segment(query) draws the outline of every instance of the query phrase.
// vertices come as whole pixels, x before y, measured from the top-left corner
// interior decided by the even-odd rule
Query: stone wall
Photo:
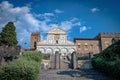
[[[17,56],[18,55],[22,55],[22,54],[24,50],[21,46],[12,47],[4,46],[0,46],[0,64],[1,64],[14,60]]]
[[[76,52],[79,54],[86,54],[90,52],[92,52],[94,54],[99,53],[101,50],[100,41],[95,39],[76,39],[75,42],[76,48]]]
[[[93,68],[91,62],[91,60],[78,60],[78,68],[81,69],[92,69]]]
[[[100,33],[94,38],[75,38],[74,40],[76,47],[76,52],[80,54],[83,54],[81,53],[85,54],[91,52],[94,54],[99,53],[112,44],[114,43],[112,42],[116,42],[120,40],[120,33]]]

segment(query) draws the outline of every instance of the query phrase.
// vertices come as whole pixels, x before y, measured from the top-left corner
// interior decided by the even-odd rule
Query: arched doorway
[[[68,50],[66,48],[62,48],[61,50],[61,54],[64,56],[66,56],[68,54]]]

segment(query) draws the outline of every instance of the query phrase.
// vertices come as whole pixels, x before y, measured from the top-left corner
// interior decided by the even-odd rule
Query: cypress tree
[[[17,27],[15,27],[13,22],[9,22],[4,26],[6,27],[3,27],[1,34],[1,45],[14,46],[16,46],[18,42],[16,36],[16,31],[15,33],[16,28]]]

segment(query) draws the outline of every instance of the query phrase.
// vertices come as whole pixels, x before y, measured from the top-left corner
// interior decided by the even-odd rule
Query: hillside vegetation
[[[93,67],[98,70],[104,73],[109,76],[113,79],[116,80],[120,80],[120,41],[118,42],[114,44],[113,44],[107,48],[99,54],[95,55],[95,56],[92,60]]]
[[[31,51],[27,51],[26,53],[25,51],[23,55],[18,57],[18,59],[17,59],[12,62],[11,62],[8,64],[1,66],[0,67],[0,80],[37,80],[39,72],[40,72],[40,65],[42,57],[40,53],[39,52]]]

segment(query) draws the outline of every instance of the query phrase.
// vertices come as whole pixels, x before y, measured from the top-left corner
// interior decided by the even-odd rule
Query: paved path
[[[70,69],[68,70],[42,70],[40,76],[39,80],[108,80],[107,77],[104,76],[96,71],[92,69],[84,70],[74,70]]]

